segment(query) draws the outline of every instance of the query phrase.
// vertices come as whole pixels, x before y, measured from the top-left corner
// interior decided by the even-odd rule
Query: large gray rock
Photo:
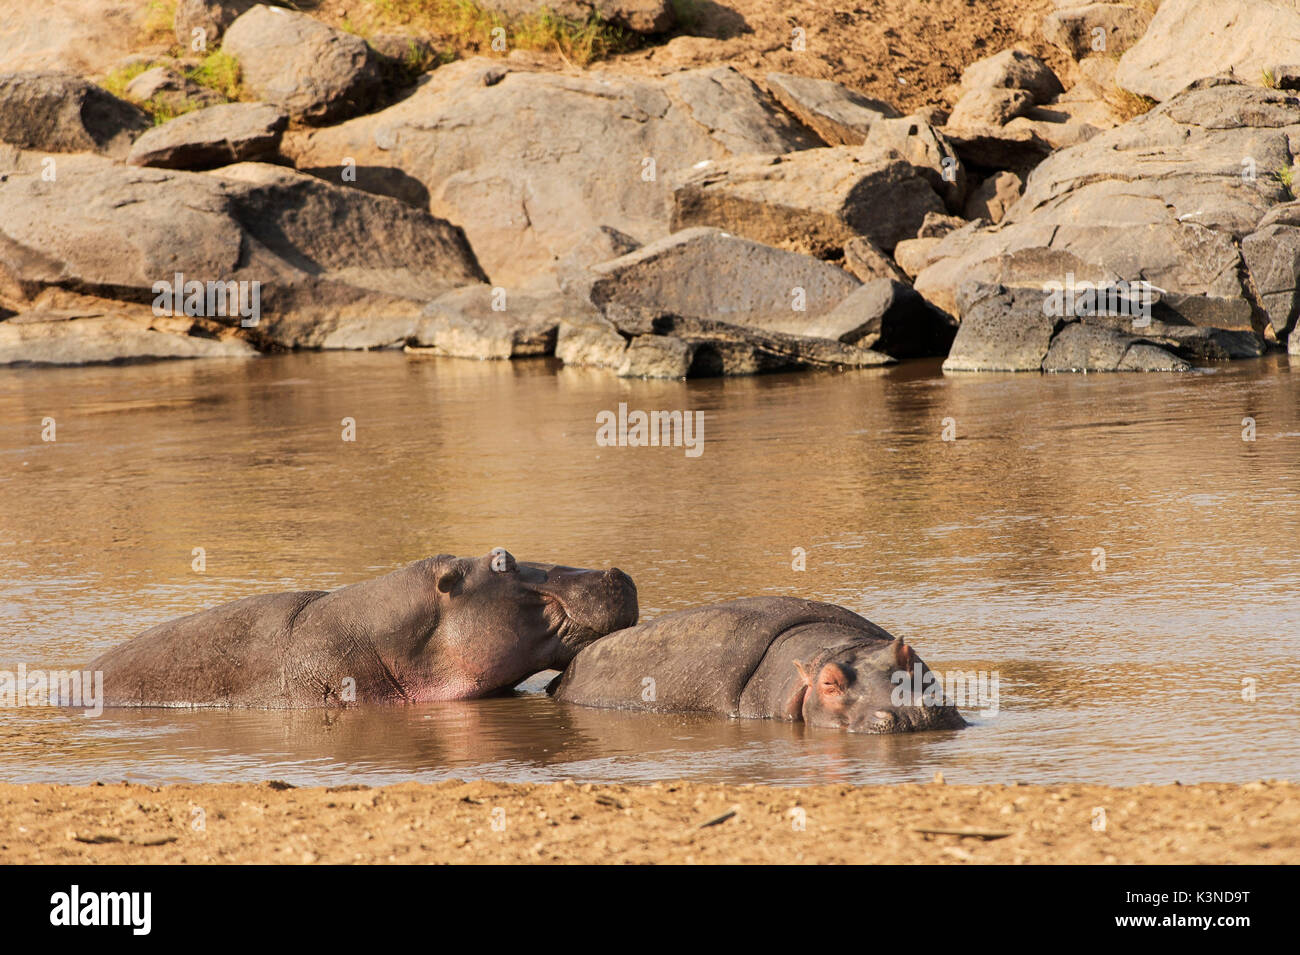
[[[247,161],[269,160],[275,156],[289,117],[279,109],[263,104],[245,103],[230,103],[190,112],[145,132],[132,146],[126,162],[134,165],[176,169],[207,169]]]
[[[1285,340],[1295,327],[1297,316],[1300,312],[1300,299],[1297,295],[1297,288],[1300,284],[1300,226],[1273,222],[1241,239],[1241,252],[1260,302],[1279,341]]]
[[[1040,371],[1057,328],[1064,323],[1062,319],[1049,315],[1044,307],[1044,294],[1037,290],[984,285],[963,288],[960,312],[961,322],[950,351],[942,366],[943,371]]]
[[[118,158],[125,156],[134,138],[152,124],[142,110],[71,73],[24,71],[0,75],[0,140],[20,148],[56,152],[97,152]]]
[[[77,365],[180,358],[244,358],[257,356],[257,352],[249,342],[233,337],[222,338],[197,331],[173,331],[152,327],[149,319],[118,314],[81,317],[31,311],[0,322],[0,365]]]
[[[427,205],[432,212],[462,224],[483,266],[498,284],[521,284],[550,272],[559,258],[595,224],[608,225],[644,243],[668,234],[672,207],[669,175],[701,162],[744,153],[781,153],[818,144],[815,138],[774,105],[748,80],[729,67],[689,70],[658,79],[591,73],[571,76],[532,72],[509,62],[481,58],[458,62],[432,72],[411,96],[381,112],[326,129],[287,135],[282,148],[300,168],[340,182],[344,157],[356,161],[356,186]]]
[[[475,359],[505,359],[548,355],[554,352],[560,322],[589,322],[598,318],[598,312],[588,303],[563,293],[507,289],[481,284],[451,291],[431,301],[408,339],[430,354]]]
[[[810,368],[871,368],[893,361],[889,356],[856,344],[851,345],[825,339],[768,332],[723,322],[681,316],[649,309],[616,309],[616,317],[560,323],[555,355],[568,365],[610,368],[623,377],[669,378],[730,376]]]
[[[977,61],[966,67],[961,76],[960,85],[964,92],[993,88],[1022,90],[1030,95],[1035,104],[1047,103],[1064,91],[1062,84],[1049,67],[1039,58],[1016,49],[1008,49]]]
[[[1280,62],[1300,62],[1300,10],[1293,0],[1234,0],[1230,4],[1214,0],[1164,0],[1141,39],[1123,54],[1114,81],[1125,90],[1161,101],[1171,98],[1197,79],[1230,73],[1243,82],[1260,83],[1265,70]]]
[[[800,151],[783,156],[744,156],[708,163],[683,177],[674,192],[673,230],[710,225],[766,244],[791,247],[820,257],[839,250],[853,237],[864,236],[887,251],[904,239],[914,236],[928,213],[941,212],[945,206],[924,177],[911,164],[894,157],[865,158],[852,146]]]
[[[669,0],[482,0],[481,7],[503,14],[510,20],[547,11],[560,17],[581,23],[595,17],[606,23],[642,34],[656,34],[665,32],[673,27],[677,21],[673,5]]]
[[[958,326],[951,317],[930,305],[907,284],[882,277],[867,283],[847,296],[834,310],[799,329],[803,335],[832,339],[873,349],[897,358],[907,358],[948,355]]]
[[[1038,371],[1061,372],[1134,371],[1187,371],[1191,367],[1185,360],[1144,338],[1124,332],[1099,320],[1074,314],[1056,314],[1042,290],[973,283],[964,284],[960,297],[962,320],[950,353],[943,365],[943,371]]]
[[[804,77],[783,73],[770,73],[765,77],[768,87],[777,101],[817,134],[829,145],[859,145],[863,143],[873,124],[881,118],[896,118],[900,115],[890,104],[867,97],[833,81]]]
[[[379,69],[372,51],[360,37],[335,29],[305,14],[259,4],[239,16],[226,31],[221,49],[239,61],[242,85],[257,99],[284,108],[293,119],[312,124],[332,123],[372,108],[381,87]]]
[[[968,186],[965,169],[948,138],[919,116],[914,115],[895,119],[883,119],[873,124],[864,143],[861,155],[865,159],[874,160],[883,156],[896,155],[914,167],[943,199],[951,212],[958,212],[962,209]]]
[[[259,282],[261,319],[255,330],[266,343],[317,348],[337,327],[379,315],[418,316],[427,301],[451,289],[485,280],[459,228],[395,201],[332,185],[281,167],[258,164],[228,166],[213,174],[127,167],[93,155],[70,155],[59,159],[57,182],[44,181],[39,154],[0,155],[0,289],[14,289],[29,304],[54,289],[75,292],[109,303],[152,303],[158,294],[154,286],[181,273],[187,282]],[[241,314],[204,316],[228,325],[240,325]]]
[[[1067,324],[1056,334],[1042,363],[1042,370],[1048,372],[1166,371],[1189,371],[1191,365],[1167,351],[1136,336],[1125,334],[1109,327],[1080,321]]]
[[[1033,97],[1028,91],[1020,89],[992,88],[981,87],[966,92],[956,103],[945,126],[949,130],[967,130],[978,129],[988,126],[1003,126],[1013,119],[1025,115],[1035,103]]]
[[[1300,142],[1300,103],[1283,92],[1213,81],[1196,87],[1122,126],[1099,134],[1082,144],[1055,153],[1032,172],[1024,193],[997,228],[955,231],[926,251],[930,262],[916,275],[916,289],[942,309],[953,311],[958,287],[968,279],[1038,287],[1075,280],[1147,281],[1161,291],[1162,303],[1191,324],[1262,334],[1262,320],[1242,279],[1244,269],[1238,245],[1271,206],[1288,198],[1284,188],[1268,171],[1292,165],[1291,142]]]
[[[217,49],[225,32],[237,18],[256,5],[256,0],[177,0],[173,24],[175,37],[182,50],[191,53],[200,53]]]
[[[587,299],[610,318],[621,309],[661,311],[685,317],[706,319],[753,328],[795,332],[834,308],[861,283],[842,269],[805,255],[775,248],[709,228],[691,228],[645,246],[632,253],[594,267],[590,284],[581,290]]]

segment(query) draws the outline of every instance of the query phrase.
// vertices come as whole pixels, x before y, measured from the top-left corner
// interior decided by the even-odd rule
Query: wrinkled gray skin
[[[633,581],[616,568],[601,572],[539,563],[518,563],[507,551],[498,548],[482,558],[431,557],[384,576],[329,592],[283,593],[246,598],[155,626],[91,662],[87,669],[103,671],[106,706],[198,706],[288,708],[330,707],[358,703],[408,703],[481,697],[507,689],[539,670],[564,667],[583,646],[608,632],[635,624],[639,612]]]
[[[906,705],[894,706],[892,674],[906,671],[909,689],[916,669],[924,681],[925,665],[906,643],[856,614],[835,605],[786,597],[758,597],[676,612],[602,638],[581,651],[551,686],[555,699],[588,706],[666,712],[701,712],[743,718],[768,718],[877,734],[961,727],[966,725],[954,706],[926,706],[909,692]],[[654,700],[648,699],[647,678],[653,681]]]

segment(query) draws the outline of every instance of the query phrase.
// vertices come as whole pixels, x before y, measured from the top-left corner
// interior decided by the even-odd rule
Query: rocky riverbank
[[[1291,182],[1300,146],[1300,23],[1300,12],[1275,0],[1171,0],[1150,4],[989,4],[981,19],[949,0],[923,15],[888,2],[840,25],[798,7],[779,17],[768,2],[569,1],[550,14],[526,0],[499,0],[450,29],[442,3],[323,4],[306,12],[233,0],[186,0],[171,6],[97,0],[84,16],[112,40],[79,54],[12,0],[0,5],[0,364],[68,364],[188,357],[250,358],[271,350],[407,348],[413,353],[498,360],[547,354],[628,377],[686,377],[809,367],[868,367],[920,356],[946,356],[946,371],[1181,371],[1285,348],[1299,355],[1300,208]],[[923,64],[913,52],[925,37],[935,50]]]
[[[284,783],[147,786],[0,785],[0,863],[610,863],[712,863],[1275,864],[1300,862],[1300,807],[1295,784],[1282,782],[1121,787],[1085,785],[1035,786],[813,786],[797,789],[670,782],[649,785],[525,784],[450,781],[433,785],[410,783],[385,787],[293,788]]]

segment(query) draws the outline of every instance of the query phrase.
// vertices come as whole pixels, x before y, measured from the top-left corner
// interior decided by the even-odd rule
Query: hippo
[[[519,561],[499,547],[481,558],[430,557],[378,578],[335,590],[282,593],[248,597],[158,625],[93,660],[87,669],[103,672],[105,706],[147,707],[243,707],[285,709],[343,706],[355,703],[413,703],[481,697],[509,689],[536,671],[564,668],[586,644],[610,632],[632,626],[639,617],[635,584],[618,568],[601,571]]]
[[[678,713],[693,712],[743,718],[772,719],[877,734],[956,728],[967,725],[954,706],[916,697],[915,688],[928,682],[924,664],[908,644],[853,612],[835,605],[790,597],[757,597],[675,612],[607,636],[586,646],[547,688],[556,700],[588,706]]]

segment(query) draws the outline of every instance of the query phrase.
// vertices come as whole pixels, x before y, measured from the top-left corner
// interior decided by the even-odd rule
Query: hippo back
[[[790,597],[755,597],[671,613],[646,623],[607,635],[584,648],[565,670],[554,691],[555,699],[589,706],[668,712],[703,712],[740,716],[741,696],[773,643],[786,632],[812,624],[830,624],[835,631],[859,633],[863,638],[889,638],[887,633],[853,612],[834,605]]]

